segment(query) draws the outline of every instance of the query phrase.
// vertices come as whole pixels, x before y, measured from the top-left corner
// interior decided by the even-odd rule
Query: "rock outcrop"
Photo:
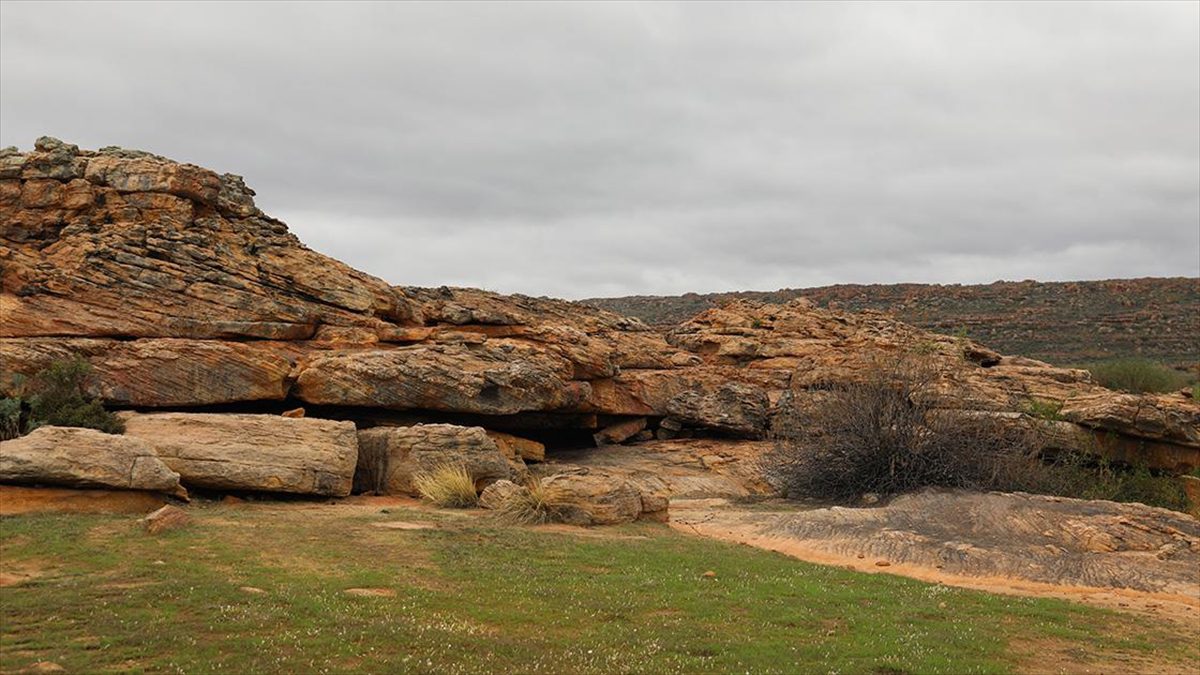
[[[46,426],[36,429],[27,435],[16,439],[0,442],[0,482],[21,484],[150,491],[186,497],[186,491],[181,488],[179,475],[161,460],[149,444],[136,438],[105,433],[91,429]]]
[[[931,491],[898,497],[889,503],[869,508],[804,508],[780,505],[779,510],[702,506],[695,509],[681,502],[672,521],[682,529],[768,548],[826,564],[874,566],[882,562],[897,573],[929,578],[931,574],[946,582],[983,580],[1002,588],[1008,582],[1034,582],[1070,587],[1119,588],[1181,596],[1194,606],[1200,599],[1200,521],[1186,515],[1149,506],[1020,494]]]
[[[485,430],[479,427],[465,427],[447,424],[420,424],[406,427],[378,427],[358,431],[359,462],[355,477],[356,491],[380,494],[418,494],[413,479],[417,474],[430,472],[440,465],[461,465],[474,479],[479,490],[488,482],[513,478],[514,472],[509,460]]]
[[[291,418],[269,415],[200,413],[120,413],[126,427],[125,436],[145,442],[169,468],[177,472],[184,486],[214,490],[253,491],[328,496],[350,495],[358,454],[357,437],[353,423],[309,418]]]
[[[76,353],[93,364],[92,392],[113,406],[172,409],[211,405],[304,406],[312,417],[335,411],[340,418],[378,422],[451,421],[533,437],[540,431],[579,431],[583,437],[645,417],[646,427],[626,440],[700,433],[762,438],[782,405],[811,407],[830,384],[856,378],[875,361],[913,352],[937,367],[939,379],[927,394],[945,409],[992,412],[1026,412],[1034,402],[1060,409],[1062,421],[1116,440],[1126,450],[1154,446],[1153,452],[1126,451],[1122,458],[1154,463],[1165,456],[1171,470],[1200,466],[1200,404],[1181,395],[1129,397],[1092,384],[1087,373],[997,353],[969,340],[929,333],[875,312],[856,314],[817,308],[802,300],[774,306],[743,301],[707,310],[663,334],[631,319],[576,303],[463,289],[395,287],[306,248],[278,221],[259,211],[242,179],[144,153],[111,148],[91,152],[51,139],[39,139],[33,152],[2,151],[0,164],[0,396],[15,390],[15,375],[30,374],[55,359]]]

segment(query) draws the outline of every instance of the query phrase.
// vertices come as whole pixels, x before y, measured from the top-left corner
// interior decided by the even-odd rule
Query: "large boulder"
[[[632,484],[619,476],[598,471],[586,471],[551,475],[542,479],[542,487],[552,498],[553,507],[557,517],[565,523],[584,526],[620,524],[637,520],[643,511],[642,493]]]
[[[180,487],[180,476],[161,460],[149,444],[137,438],[105,433],[91,429],[46,426],[36,429],[28,435],[0,443],[0,482],[91,488],[112,488],[161,492],[185,496],[186,492]]]
[[[508,459],[484,429],[446,424],[419,424],[405,427],[379,427],[358,431],[358,440],[360,451],[358,468],[355,475],[355,489],[359,492],[374,492],[380,494],[417,494],[413,479],[415,475],[430,471],[442,464],[463,465],[481,490],[487,482],[514,478],[514,471]]]
[[[126,435],[146,441],[167,466],[178,472],[186,486],[216,490],[255,491],[344,497],[350,493],[358,454],[354,423],[310,418],[292,418],[270,415],[200,413],[120,413],[126,425]]]

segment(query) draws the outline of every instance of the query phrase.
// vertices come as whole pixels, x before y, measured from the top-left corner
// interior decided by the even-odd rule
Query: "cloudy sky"
[[[246,176],[264,210],[286,221],[307,244],[398,284],[459,285],[570,298],[792,287],[858,282],[988,282],[999,279],[1053,280],[1200,274],[1200,3],[660,4],[222,4],[0,4],[0,144],[26,148],[46,133],[91,148],[117,144]]]

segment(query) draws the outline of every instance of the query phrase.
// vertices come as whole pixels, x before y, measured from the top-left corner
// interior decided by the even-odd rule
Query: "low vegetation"
[[[869,493],[887,496],[933,487],[1026,492],[1075,498],[1135,502],[1186,512],[1190,507],[1182,484],[1175,476],[1158,474],[1143,466],[1117,466],[1086,452],[1069,452],[1046,457],[1039,453],[1038,427],[986,415],[936,410],[922,395],[937,375],[916,356],[874,366],[862,381],[834,386],[816,409],[806,413],[794,412],[776,426],[781,432],[775,452],[768,458],[768,468],[790,496],[849,502]],[[1060,421],[1060,403],[1031,399],[1025,411],[1032,420]]]
[[[1183,672],[1200,657],[1193,628],[1054,600],[1002,596],[806,563],[762,550],[686,535],[656,524],[635,524],[580,533],[497,525],[489,518],[388,506],[287,504],[226,506],[195,503],[192,526],[157,536],[144,535],[132,516],[19,516],[0,519],[0,571],[18,583],[0,588],[0,672],[18,671],[42,660],[57,663],[68,671],[287,673],[356,672],[477,673],[972,673],[1045,672],[1048,653],[1063,672]],[[386,528],[397,521],[428,529]]]
[[[1184,374],[1150,359],[1134,357],[1110,360],[1091,365],[1088,369],[1095,381],[1106,388],[1133,393],[1162,393],[1175,391],[1187,386],[1189,378]]]
[[[552,485],[546,485],[538,477],[532,477],[521,490],[515,490],[504,499],[493,511],[500,521],[512,524],[543,524],[559,520],[559,510],[556,504],[555,490]]]
[[[92,366],[81,358],[55,361],[27,380],[19,379],[15,388],[19,392],[16,396],[0,399],[0,440],[14,438],[42,426],[54,426],[91,428],[110,433],[121,433],[125,429],[120,419],[105,409],[97,398],[87,394],[86,387]]]
[[[891,495],[928,487],[980,489],[1003,489],[1011,462],[1029,462],[1034,445],[1026,429],[986,416],[959,415],[937,410],[922,396],[937,374],[915,357],[877,364],[866,373],[862,381],[841,383],[832,387],[817,410],[803,420],[778,425],[800,433],[785,435],[770,460],[770,469],[790,495],[847,502],[867,493]]]
[[[461,464],[440,464],[428,471],[415,474],[413,478],[414,487],[423,498],[438,506],[454,508],[470,508],[478,505],[478,496],[473,478],[467,468]]]

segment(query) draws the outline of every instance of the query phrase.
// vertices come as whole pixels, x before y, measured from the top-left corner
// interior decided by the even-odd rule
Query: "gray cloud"
[[[0,144],[29,147],[38,135],[51,134],[86,147],[122,144],[246,176],[264,210],[284,219],[307,244],[398,284],[453,284],[564,297],[790,287],[845,282],[1043,280],[1200,274],[1200,3],[656,4],[3,3],[0,7]]]

